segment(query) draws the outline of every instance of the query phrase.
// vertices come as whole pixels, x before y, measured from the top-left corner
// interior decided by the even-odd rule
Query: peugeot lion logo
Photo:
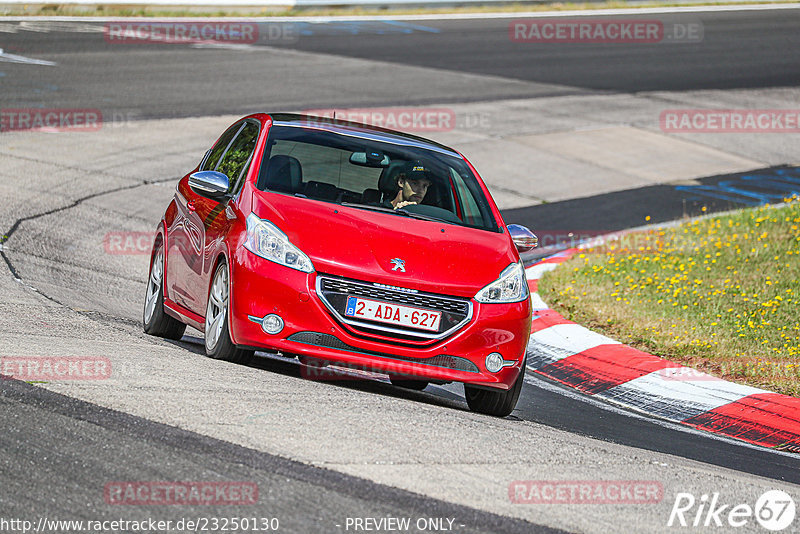
[[[405,261],[399,258],[395,258],[390,260],[393,265],[392,271],[395,271],[406,272],[405,267]]]

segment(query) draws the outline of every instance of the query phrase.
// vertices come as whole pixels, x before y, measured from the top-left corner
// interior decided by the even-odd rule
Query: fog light
[[[269,334],[273,335],[278,333],[282,330],[284,326],[284,322],[282,318],[275,314],[269,314],[263,318],[262,323],[262,327],[263,331]]]
[[[485,362],[486,368],[489,372],[496,373],[500,371],[504,366],[505,362],[500,353],[495,352],[487,355]]]

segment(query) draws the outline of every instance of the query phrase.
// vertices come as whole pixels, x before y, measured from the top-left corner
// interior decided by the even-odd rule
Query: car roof
[[[457,151],[449,147],[425,138],[380,127],[337,119],[290,113],[267,113],[275,125],[318,128],[336,133],[374,139],[395,144],[416,146],[429,149],[463,159]]]

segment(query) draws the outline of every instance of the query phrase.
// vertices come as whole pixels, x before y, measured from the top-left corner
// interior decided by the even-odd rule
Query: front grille
[[[390,355],[357,348],[347,344],[331,334],[305,331],[293,334],[286,339],[290,341],[321,347],[331,348],[339,350],[389,359],[411,362],[423,365],[438,367],[461,371],[477,373],[479,369],[474,363],[464,358],[443,354],[429,358],[419,359],[394,355]]]
[[[322,283],[323,292],[332,292],[380,300],[413,306],[427,308],[439,311],[467,315],[469,308],[469,301],[459,300],[455,298],[445,298],[425,293],[407,292],[380,287],[370,284],[351,281],[343,279],[323,278]]]
[[[425,340],[440,339],[450,334],[468,322],[471,317],[472,305],[468,299],[426,293],[408,289],[321,275],[318,279],[318,292],[326,305],[339,320],[363,334],[371,335],[379,334],[384,336],[388,333],[399,340]],[[364,319],[354,320],[344,315],[349,296],[361,297],[394,304],[399,304],[441,312],[441,319],[438,331],[432,332],[401,325],[392,325]]]

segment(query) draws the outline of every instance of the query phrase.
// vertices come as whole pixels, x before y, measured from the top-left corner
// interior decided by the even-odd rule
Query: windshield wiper
[[[406,211],[406,210],[402,208],[394,211],[405,213],[408,216],[417,219],[430,221],[437,222],[443,222],[449,224],[457,224],[452,221],[446,219],[440,218],[433,216],[410,212]]]
[[[356,203],[342,202],[341,205],[349,207],[353,207],[357,208],[362,209],[387,213],[399,214],[404,216],[411,217],[414,215],[402,209],[398,210],[381,206],[376,206],[364,204]]]
[[[435,222],[441,222],[449,224],[457,224],[452,221],[438,217],[411,212],[403,208],[395,209],[378,206],[356,203],[342,202],[341,205],[351,207],[401,215],[406,217]]]

